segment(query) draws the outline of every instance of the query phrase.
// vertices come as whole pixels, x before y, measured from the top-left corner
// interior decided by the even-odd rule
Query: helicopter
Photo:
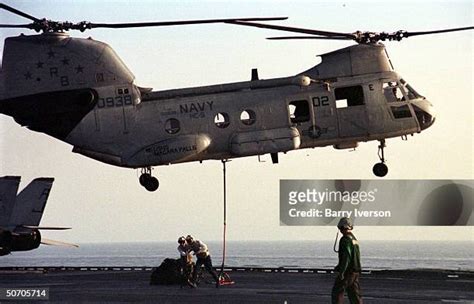
[[[13,117],[17,123],[34,131],[42,132],[72,145],[74,152],[105,163],[121,167],[141,169],[139,181],[149,192],[159,188],[158,179],[152,175],[152,167],[156,166],[213,159],[222,160],[241,157],[270,154],[273,163],[278,163],[279,154],[298,149],[331,146],[337,149],[353,149],[361,142],[380,141],[378,154],[380,161],[373,166],[375,176],[384,177],[388,171],[384,155],[385,139],[419,133],[430,127],[434,122],[436,117],[433,105],[410,85],[394,70],[385,47],[380,41],[399,40],[413,36],[474,29],[470,27],[434,31],[382,33],[368,32],[342,33],[298,28],[260,23],[254,21],[282,20],[287,18],[248,18],[111,24],[83,22],[78,23],[60,22],[37,18],[3,4],[1,8],[34,21],[29,24],[9,25],[4,23],[0,27],[32,29],[42,34],[6,38],[1,76],[0,113]],[[208,23],[214,22],[304,33],[312,36],[272,38],[277,39],[327,39],[356,41],[355,45],[321,55],[321,63],[308,70],[293,76],[273,79],[259,79],[257,70],[253,70],[249,81],[190,88],[156,91],[136,85],[132,73],[109,45],[92,39],[72,38],[66,32],[70,30],[85,30],[97,28],[118,28]]]

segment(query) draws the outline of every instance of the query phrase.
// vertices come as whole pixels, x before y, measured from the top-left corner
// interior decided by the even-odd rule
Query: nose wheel
[[[388,168],[386,164],[385,163],[384,152],[384,148],[386,147],[384,138],[380,140],[380,144],[378,147],[378,155],[381,162],[380,163],[376,163],[373,167],[373,173],[378,177],[384,177],[388,172]]]
[[[139,176],[139,181],[142,186],[147,190],[151,192],[153,192],[157,190],[159,186],[159,182],[157,178],[152,176],[151,173],[151,167],[145,167],[147,168],[142,168],[140,178]]]

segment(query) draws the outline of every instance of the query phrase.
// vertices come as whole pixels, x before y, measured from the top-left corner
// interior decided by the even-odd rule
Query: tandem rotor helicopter
[[[414,36],[474,29],[470,27],[418,32],[399,31],[392,33],[360,32],[346,33],[315,30],[259,23],[254,21],[282,20],[287,18],[248,18],[128,23],[59,22],[38,18],[1,3],[0,8],[34,21],[28,24],[0,24],[1,28],[21,28],[32,29],[42,34],[6,38],[0,75],[0,113],[13,117],[16,122],[34,131],[45,133],[73,146],[73,151],[102,162],[116,166],[141,169],[140,184],[150,191],[158,190],[159,180],[151,174],[152,167],[163,165],[212,159],[223,160],[240,157],[270,154],[273,162],[278,164],[278,154],[298,149],[331,146],[337,149],[351,149],[357,147],[359,142],[380,141],[378,155],[381,161],[373,166],[375,176],[384,177],[388,171],[384,158],[385,139],[418,133],[430,127],[436,121],[433,105],[395,72],[384,46],[378,41],[397,40]],[[311,69],[290,77],[261,80],[254,69],[250,81],[189,88],[157,91],[134,84],[134,76],[109,45],[92,39],[72,38],[66,32],[70,30],[85,30],[97,28],[120,28],[195,24],[223,23],[307,34],[308,36],[277,37],[268,39],[319,39],[354,40],[357,44],[321,55],[322,61]]]

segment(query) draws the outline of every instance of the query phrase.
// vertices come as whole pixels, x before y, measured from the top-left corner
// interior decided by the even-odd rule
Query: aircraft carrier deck
[[[239,303],[329,303],[331,290],[335,275],[328,269],[270,268],[230,267],[225,270],[236,284],[223,286],[217,289],[213,284],[202,282],[196,290],[187,286],[182,288],[178,285],[150,285],[151,267],[18,267],[0,268],[0,289],[28,288],[32,289],[49,288],[49,302],[139,302],[162,303]],[[432,270],[373,270],[362,273],[361,284],[364,303],[474,303],[474,272],[464,271]],[[0,296],[0,302],[5,303],[11,302]],[[26,303],[30,301],[23,300],[19,303]],[[209,277],[205,274],[204,281]],[[48,302],[44,300],[39,303]]]

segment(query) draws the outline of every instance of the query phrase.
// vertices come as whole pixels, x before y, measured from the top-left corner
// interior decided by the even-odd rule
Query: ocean
[[[154,267],[159,265],[166,258],[178,258],[177,243],[171,242],[148,242],[146,243],[100,243],[80,244],[80,248],[72,248],[41,245],[38,249],[24,252],[14,252],[9,255],[0,257],[0,267],[23,266],[89,266],[93,267],[108,266],[141,266]],[[362,265],[364,269],[410,269],[421,268],[461,270],[469,270],[474,271],[474,242],[406,241],[360,241]],[[333,250],[333,241],[228,241],[225,266],[283,267],[333,268],[337,263],[337,255]],[[222,242],[207,242],[213,261],[214,266],[220,266],[222,262]]]

